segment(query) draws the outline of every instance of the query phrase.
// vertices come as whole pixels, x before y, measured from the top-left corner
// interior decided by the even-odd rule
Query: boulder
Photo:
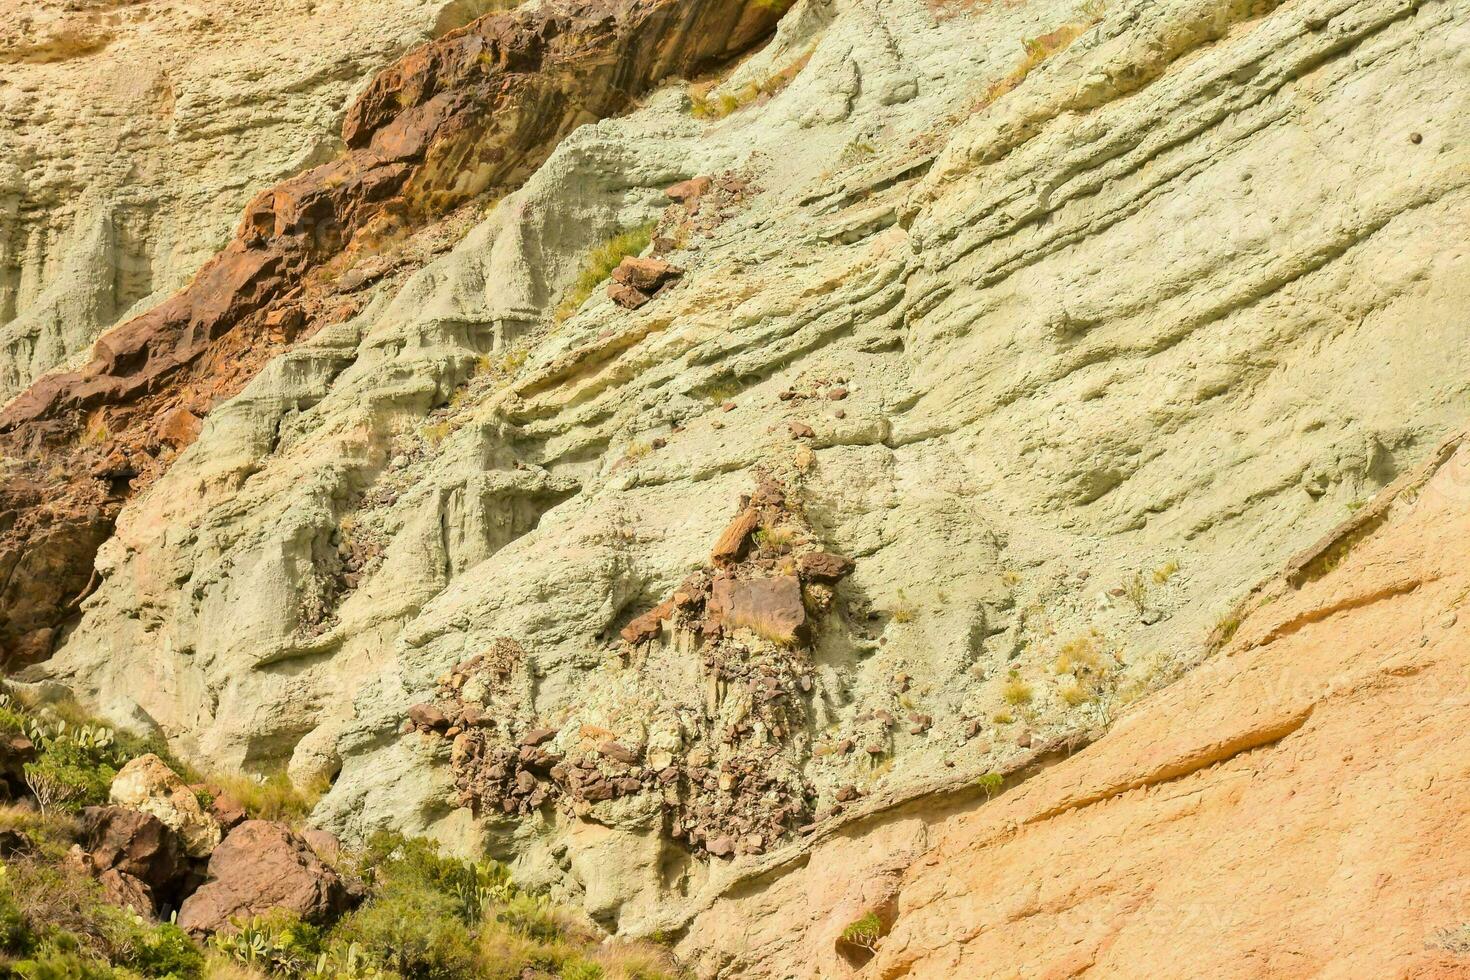
[[[150,753],[132,760],[114,777],[109,796],[113,803],[152,815],[180,836],[190,857],[207,857],[220,842],[223,832],[218,821],[204,810],[194,792],[157,756]]]
[[[856,565],[849,559],[828,552],[817,551],[803,554],[798,561],[798,570],[802,580],[829,583],[834,583],[851,574]]]
[[[709,609],[715,622],[726,628],[746,628],[773,642],[789,645],[798,641],[804,634],[807,622],[806,612],[802,599],[800,580],[795,576],[779,576],[774,578],[749,580],[721,579],[714,583]]]
[[[325,923],[349,908],[353,897],[342,877],[319,858],[307,841],[279,823],[249,819],[233,831],[212,853],[208,868],[209,880],[183,903],[177,923],[191,934],[199,935],[231,929],[231,921],[283,910],[299,916],[304,922]]]
[[[652,258],[625,257],[611,275],[615,283],[630,287],[642,293],[651,295],[666,284],[683,275],[683,270],[661,260]]]
[[[131,875],[112,869],[98,875],[98,881],[103,893],[104,900],[111,905],[133,910],[136,914],[150,918],[155,916],[158,906],[158,901],[154,892],[146,883]]]
[[[607,286],[607,295],[618,305],[626,309],[637,309],[648,303],[652,297],[648,294],[628,284],[614,281]]]
[[[156,892],[164,892],[178,884],[188,872],[188,862],[184,844],[179,835],[153,814],[121,806],[95,806],[84,809],[81,815],[82,829],[82,846],[92,871],[99,876],[112,870],[127,875]]]

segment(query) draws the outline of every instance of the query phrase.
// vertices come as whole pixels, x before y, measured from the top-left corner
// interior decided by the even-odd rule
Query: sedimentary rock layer
[[[1116,975],[1172,977],[1322,975],[1451,977],[1465,975],[1465,887],[1470,869],[1465,843],[1470,717],[1462,682],[1470,665],[1470,626],[1462,606],[1470,584],[1470,450],[1459,436],[1430,468],[1376,502],[1376,508],[1258,593],[1221,656],[1137,707],[1097,744],[942,829],[932,849],[913,864],[884,909],[886,935],[864,978]]]
[[[302,339],[212,412],[192,445],[122,511],[97,560],[98,583],[39,675],[65,682],[111,719],[164,732],[179,750],[215,764],[336,779],[314,816],[348,841],[387,826],[515,861],[515,873],[620,932],[674,934],[701,974],[758,977],[845,964],[832,936],[892,889],[944,820],[1080,748],[1142,696],[1210,657],[1237,598],[1369,500],[1462,424],[1469,381],[1466,0],[1305,0],[1281,6],[1218,2],[984,5],[917,0],[801,0],[767,45],[725,76],[655,89],[636,110],[572,131],[518,189],[475,213],[474,226],[416,271],[363,285],[357,313]],[[761,527],[762,577],[790,577],[814,549],[853,559],[853,572],[799,616],[788,586],[777,638],[800,636],[788,719],[759,710],[781,660],[737,683],[705,669],[703,640],[665,611],[756,487],[778,481],[803,530]],[[761,819],[772,837],[691,847],[673,832],[690,799],[660,774],[698,771],[698,804],[742,818],[746,770],[790,775],[814,821]],[[606,296],[610,252],[645,241],[683,274],[633,309]],[[766,616],[743,616],[720,653],[743,668],[773,654]],[[421,707],[438,703],[478,729],[483,707],[518,738],[475,747]],[[537,774],[553,752],[576,764],[565,784],[596,790],[563,810]],[[726,738],[769,755],[716,772],[701,743]],[[517,650],[496,689],[475,667]],[[449,172],[428,169],[422,201],[441,191]]]
[[[52,636],[90,581],[92,554],[109,532],[119,505],[167,465],[159,456],[191,442],[199,419],[216,401],[237,391],[274,353],[353,308],[323,302],[333,289],[307,277],[329,259],[338,259],[337,275],[388,238],[400,237],[481,193],[502,192],[520,183],[574,126],[621,111],[653,84],[671,75],[699,72],[744,50],[770,32],[783,5],[749,0],[638,0],[629,4],[592,1],[550,4],[483,18],[413,53],[378,77],[349,112],[342,136],[351,149],[343,156],[258,195],[249,205],[234,239],[180,294],[100,338],[86,367],[40,378],[0,412],[0,430],[9,453],[30,464],[3,490],[0,565],[5,571],[0,639],[6,661],[35,660],[49,652]]]
[[[3,0],[0,4],[0,402],[6,401],[42,373],[77,360],[104,329],[137,315],[177,290],[228,241],[244,204],[260,190],[337,155],[344,109],[367,78],[414,46],[513,0],[382,0],[370,4],[341,0],[198,0],[185,4],[107,0]]]

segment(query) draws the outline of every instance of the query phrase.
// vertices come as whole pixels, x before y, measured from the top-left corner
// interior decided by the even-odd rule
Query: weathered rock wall
[[[886,899],[889,933],[862,977],[1117,975],[1246,977],[1295,975],[1460,976],[1466,972],[1464,910],[1470,865],[1464,849],[1467,706],[1461,689],[1470,654],[1463,604],[1468,589],[1465,535],[1470,526],[1470,450],[1460,436],[1431,465],[1254,597],[1234,639],[1215,659],[1131,711],[1098,743],[972,813],[948,821]]]
[[[7,400],[41,373],[82,355],[105,328],[175,292],[228,240],[243,205],[258,190],[339,153],[341,116],[355,91],[375,72],[411,46],[497,5],[493,0],[388,0],[366,4],[340,0],[215,0],[185,5],[113,0],[8,0],[0,6],[0,281],[0,402]]]
[[[1465,1],[1314,0],[1275,7],[1210,3],[1021,6],[802,0],[768,45],[708,92],[669,85],[627,115],[579,128],[453,247],[415,273],[366,286],[358,311],[298,344],[208,417],[198,440],[122,512],[98,559],[100,581],[44,671],[117,720],[161,728],[184,750],[215,763],[336,777],[316,816],[350,838],[388,825],[516,859],[517,872],[623,931],[682,930],[703,974],[753,976],[839,970],[832,935],[868,902],[883,904],[949,809],[975,806],[983,773],[1034,773],[1104,729],[1131,701],[1205,658],[1240,596],[1422,459],[1462,421],[1467,371],[1467,13]],[[811,544],[856,560],[793,660],[810,674],[797,725],[778,734],[758,710],[763,682],[731,684],[707,637],[672,614],[655,640],[630,646],[618,634],[705,566],[739,499],[765,480],[780,483],[807,531],[760,540],[766,575]],[[630,780],[624,795],[512,816],[460,805],[454,740],[402,729],[409,709],[445,694],[501,709],[496,732],[560,760]],[[754,751],[811,791],[812,827],[714,858],[676,837],[673,819],[701,791],[744,805],[760,781],[693,760]],[[595,246],[656,218],[655,248],[685,275],[632,312],[597,295],[563,323],[553,313]],[[507,648],[504,672],[466,698],[462,664]],[[884,963],[919,964],[936,928],[913,915],[914,956],[885,939]],[[697,201],[673,205],[663,189],[698,175],[716,178]],[[745,667],[775,659],[771,637],[741,631]],[[557,782],[529,768],[525,799]]]
[[[248,381],[270,357],[324,325],[350,317],[361,305],[350,293],[398,264],[413,266],[411,247],[401,247],[387,265],[385,250],[484,196],[516,187],[574,125],[627,108],[631,99],[671,74],[691,74],[722,63],[771,32],[780,10],[763,3],[682,3],[645,0],[619,6],[596,2],[531,7],[484,18],[414,52],[374,82],[349,113],[343,129],[349,152],[258,195],[249,205],[234,239],[175,296],[101,337],[84,367],[46,374],[0,411],[2,441],[28,466],[0,490],[0,567],[6,570],[0,614],[0,654],[11,664],[47,656],[57,630],[92,581],[92,558],[125,499],[149,485],[198,431],[198,419]]]

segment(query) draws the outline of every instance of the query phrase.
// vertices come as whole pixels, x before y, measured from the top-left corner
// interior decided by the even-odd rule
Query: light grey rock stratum
[[[453,665],[511,640],[524,655],[518,711],[553,730],[560,752],[606,737],[639,751],[679,751],[693,717],[732,710],[705,700],[701,661],[684,634],[630,652],[616,634],[697,568],[760,474],[783,482],[823,547],[857,561],[817,633],[806,728],[772,747],[810,782],[822,811],[848,786],[874,801],[1014,767],[1057,739],[1101,729],[1128,700],[1199,660],[1234,598],[1404,470],[1461,419],[1470,376],[1470,1],[1306,0],[1275,8],[1227,2],[947,5],[908,0],[801,0],[774,40],[699,103],[737,107],[753,83],[801,67],[787,87],[720,118],[694,118],[685,89],[664,90],[628,117],[584,127],[449,253],[404,281],[384,281],[368,309],[288,353],[221,409],[164,480],[127,508],[98,562],[105,578],[47,671],[117,721],[160,726],[183,751],[218,764],[338,775],[315,817],[349,839],[386,825],[513,858],[520,874],[626,932],[708,923],[692,949],[702,972],[758,976],[796,940],[761,932],[760,890],[800,870],[801,838],[725,860],[686,853],[645,794],[525,819],[478,817],[456,804],[448,742],[399,729]],[[636,312],[596,297],[559,325],[552,312],[590,250],[615,232],[660,217],[668,185],[702,174],[725,179],[689,229],[665,219],[683,279]],[[882,754],[817,752],[848,737]],[[903,831],[907,853],[924,850],[922,822]],[[721,897],[760,870],[763,884]]]

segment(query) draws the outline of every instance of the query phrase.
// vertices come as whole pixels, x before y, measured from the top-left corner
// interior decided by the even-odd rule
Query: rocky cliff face
[[[499,0],[399,0],[368,4],[320,0],[213,0],[185,5],[113,0],[6,0],[0,35],[0,116],[0,398],[10,398],[43,372],[83,355],[101,330],[177,291],[227,240],[245,202],[263,187],[338,155],[342,106],[372,74],[432,33],[444,32],[502,4]]]
[[[1347,736],[1312,733],[1320,689],[1256,707],[1237,686],[1277,661],[1261,637],[1365,604],[1374,576],[1294,579],[1240,625],[1238,600],[1418,465],[1465,419],[1470,12],[1463,0],[979,5],[908,0],[546,2],[476,21],[380,73],[347,112],[341,153],[252,201],[234,239],[182,293],[102,339],[87,367],[42,378],[7,406],[6,634],[14,652],[118,722],[162,730],[184,752],[217,764],[335,779],[315,818],[350,839],[387,825],[515,860],[517,872],[621,932],[671,931],[703,976],[986,974],[1093,965],[1125,971],[1154,954],[1147,884],[1238,808],[1250,750],[1303,738],[1325,760]],[[1298,834],[1329,818],[1317,771],[1293,756],[1252,791]],[[1355,676],[1363,712],[1393,676],[1299,625],[1287,645]],[[1121,857],[1117,892],[1098,884],[1096,840],[1158,824],[1160,840]],[[1455,519],[1397,497],[1382,554]],[[877,956],[838,937],[869,911],[883,920]],[[1165,818],[1160,794],[1199,784],[1200,812]],[[1063,949],[1046,930],[1075,905],[1083,926]],[[1382,607],[1443,614],[1417,586]],[[650,255],[601,282],[631,241]],[[1417,905],[1400,939],[1444,911]],[[1425,795],[1416,806],[1449,825],[1451,810]],[[1068,875],[1041,870],[1062,848]]]

